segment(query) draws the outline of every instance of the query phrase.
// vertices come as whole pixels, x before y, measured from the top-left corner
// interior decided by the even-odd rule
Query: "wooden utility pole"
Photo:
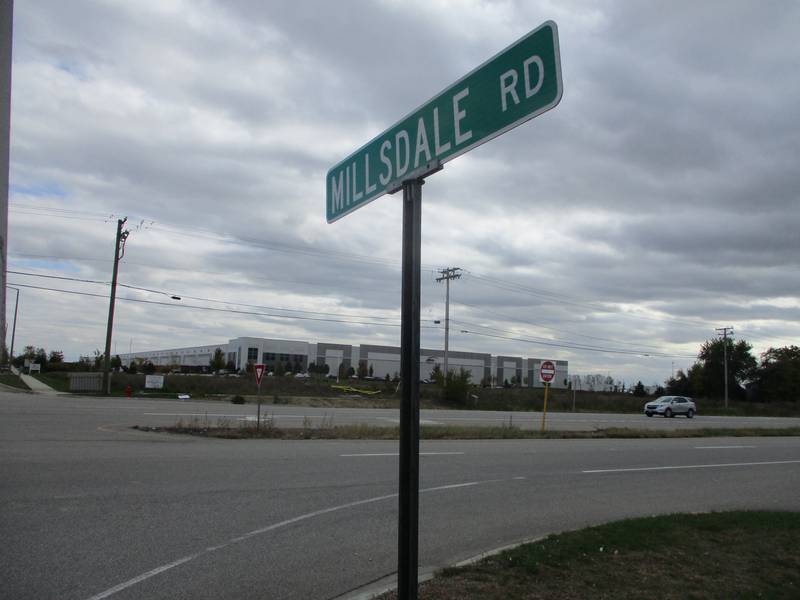
[[[110,361],[111,344],[115,304],[118,269],[119,262],[124,255],[125,243],[130,232],[127,230],[123,231],[123,227],[128,217],[118,220],[116,236],[115,249],[110,296],[110,301],[106,337],[104,361],[104,383],[103,388],[109,396],[111,392]]]
[[[446,268],[439,271],[441,276],[436,279],[437,282],[446,281],[446,303],[445,326],[444,360],[444,370],[445,382],[447,382],[447,376],[449,372],[448,356],[449,348],[449,292],[450,280],[460,278],[462,269],[457,267],[450,268]]]

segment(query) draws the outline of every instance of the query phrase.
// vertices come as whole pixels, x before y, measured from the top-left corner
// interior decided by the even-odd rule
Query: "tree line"
[[[725,378],[725,359],[727,354],[728,397],[735,400],[762,402],[796,402],[800,397],[800,347],[793,345],[769,349],[761,355],[759,361],[752,353],[752,346],[745,340],[734,341],[731,337],[706,341],[702,346],[697,361],[685,372],[681,369],[665,383],[668,394],[683,395],[701,398],[724,398]]]

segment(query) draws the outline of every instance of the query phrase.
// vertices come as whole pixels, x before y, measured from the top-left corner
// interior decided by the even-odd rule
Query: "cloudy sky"
[[[218,0],[17,0],[15,8],[8,283],[22,285],[15,350],[29,344],[63,350],[70,360],[104,347],[116,220],[127,216],[130,233],[120,271],[114,343],[116,353],[224,342],[240,335],[334,342],[399,344],[401,205],[399,195],[385,196],[332,224],[325,223],[325,174],[330,167],[488,58],[551,18],[558,24],[564,94],[558,107],[449,163],[423,186],[422,344],[442,347],[445,287],[435,281],[438,268],[461,267],[464,276],[451,284],[451,349],[570,360],[570,372],[608,374],[627,381],[660,382],[692,363],[701,343],[727,325],[759,351],[800,341],[800,149],[799,4],[792,1],[758,2],[346,1]],[[9,291],[9,332],[15,295]]]

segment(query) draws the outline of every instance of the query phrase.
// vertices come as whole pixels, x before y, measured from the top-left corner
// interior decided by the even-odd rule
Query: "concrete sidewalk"
[[[35,393],[46,394],[50,394],[54,395],[59,393],[57,390],[43,383],[32,376],[20,373],[19,375],[23,382]]]

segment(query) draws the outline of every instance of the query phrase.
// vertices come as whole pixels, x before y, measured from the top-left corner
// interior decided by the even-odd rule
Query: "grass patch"
[[[31,376],[43,383],[60,392],[69,392],[69,380],[60,373],[38,373]]]
[[[800,512],[740,511],[694,515],[681,514],[627,520],[556,535],[506,551],[469,566],[445,569],[434,579],[419,586],[419,598],[439,600],[537,598],[560,599],[662,599],[753,598],[792,599],[800,597]],[[397,598],[392,592],[379,597],[385,600]]]
[[[427,440],[529,439],[625,439],[672,438],[786,436],[800,436],[800,427],[771,429],[767,428],[710,428],[679,430],[660,430],[613,428],[590,431],[554,431],[525,430],[509,425],[494,427],[460,426],[435,426],[420,426],[420,438]],[[399,427],[392,427],[361,424],[355,425],[334,425],[332,416],[323,418],[317,422],[307,418],[300,428],[280,428],[275,426],[271,415],[264,415],[260,429],[255,427],[255,423],[247,421],[234,422],[229,419],[212,420],[196,418],[187,422],[181,421],[170,427],[134,427],[145,430],[231,439],[264,438],[269,439],[332,439],[355,440],[399,440]]]
[[[22,380],[19,376],[15,375],[12,373],[0,373],[0,384],[21,389],[26,391],[30,389]]]

